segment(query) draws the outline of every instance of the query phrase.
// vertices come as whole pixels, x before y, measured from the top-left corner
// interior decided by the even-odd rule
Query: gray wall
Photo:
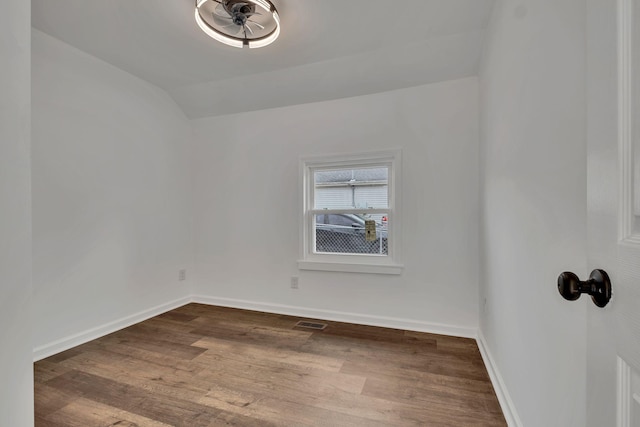
[[[31,69],[30,48],[30,2],[22,0],[8,0],[3,2],[0,18],[0,109],[0,271],[2,275],[0,289],[0,426],[28,426],[33,424],[33,389],[31,323],[31,232],[30,181],[30,76]]]
[[[474,335],[477,327],[478,277],[478,113],[477,78],[470,78],[365,96],[198,120],[194,121],[196,137],[194,146],[196,263],[198,276],[197,293],[208,297],[265,303],[272,309],[278,305],[362,315],[372,321],[390,317],[404,319],[422,326],[443,327],[450,332]],[[403,250],[405,269],[401,276],[353,273],[298,271],[296,262],[299,257],[299,220],[301,211],[299,167],[300,157],[403,148],[402,180]],[[291,276],[299,276],[299,290],[292,290],[289,285]]]
[[[480,326],[497,367],[512,398],[524,426],[577,427],[586,425],[586,357],[586,301],[569,304],[560,297],[556,288],[557,276],[564,270],[574,271],[581,277],[588,275],[586,264],[586,179],[585,0],[528,0],[515,2],[500,0],[496,4],[489,31],[481,79],[481,262],[482,268]]]
[[[186,297],[190,293],[187,283],[178,281],[178,270],[191,267],[192,255],[190,150],[191,128],[189,122],[169,96],[158,88],[41,32],[33,30],[33,169],[33,268],[34,344],[38,352],[55,352],[57,341]]]

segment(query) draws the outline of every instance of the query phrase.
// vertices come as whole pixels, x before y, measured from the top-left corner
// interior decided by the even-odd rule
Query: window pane
[[[350,215],[334,214],[329,214],[326,223],[337,226],[344,227],[363,228],[364,225],[357,221],[355,216],[351,217]]]
[[[355,209],[388,208],[388,167],[376,167],[374,168],[355,168],[314,171],[314,209]]]
[[[343,213],[345,214],[315,215],[315,230],[316,240],[315,253],[367,254],[388,255],[387,236],[387,214],[372,215]],[[376,233],[369,241],[366,236],[365,220],[374,220]]]

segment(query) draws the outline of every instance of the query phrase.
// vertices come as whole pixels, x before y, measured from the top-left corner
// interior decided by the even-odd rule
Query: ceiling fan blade
[[[266,28],[262,25],[256,22],[251,20],[247,20],[247,22],[248,22],[255,25],[259,28],[263,30]]]
[[[229,19],[231,19],[231,16],[226,10],[222,4],[218,4],[214,9],[213,13],[218,16],[222,18]]]
[[[248,24],[245,24],[244,26],[246,29],[246,31],[247,29],[252,36],[254,34],[252,29],[250,28]]]
[[[219,26],[226,26],[230,24],[235,25],[230,17],[222,17],[212,13],[212,17],[215,24]]]
[[[225,29],[235,27],[237,27],[237,24],[236,24],[232,22],[232,23],[227,24],[220,27],[221,29]]]

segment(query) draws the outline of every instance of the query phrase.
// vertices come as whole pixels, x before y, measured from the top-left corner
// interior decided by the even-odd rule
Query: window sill
[[[379,264],[350,263],[338,262],[316,261],[304,260],[298,260],[298,269],[303,270],[328,271],[337,272],[364,273],[376,274],[399,275],[403,273],[404,266],[400,264],[387,264],[383,265]]]

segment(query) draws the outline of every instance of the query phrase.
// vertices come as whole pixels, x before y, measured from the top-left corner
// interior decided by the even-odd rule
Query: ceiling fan
[[[196,0],[195,19],[200,28],[209,36],[228,45],[240,48],[247,46],[251,48],[264,47],[276,40],[280,32],[280,18],[274,5],[269,0]]]

